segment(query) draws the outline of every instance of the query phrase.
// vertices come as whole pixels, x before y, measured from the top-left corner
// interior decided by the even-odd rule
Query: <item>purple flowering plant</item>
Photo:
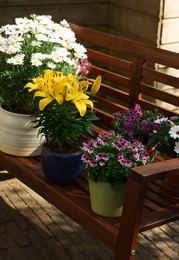
[[[147,145],[150,137],[150,135],[156,127],[155,119],[156,121],[160,116],[160,115],[157,111],[151,112],[153,111],[146,110],[142,111],[141,107],[139,104],[135,104],[134,108],[129,108],[128,110],[122,111],[118,111],[114,113],[113,114],[114,117],[112,122],[114,130],[122,135],[125,139],[129,140],[133,140],[135,139],[140,140],[143,144]]]
[[[111,184],[114,189],[119,188],[120,184],[127,181],[128,173],[130,168],[135,167],[141,165],[146,165],[150,160],[146,150],[143,144],[138,140],[130,141],[125,139],[119,134],[112,130],[108,133],[100,133],[96,139],[90,139],[83,143],[82,150],[83,151],[82,160],[88,172],[88,178],[96,182],[107,182]]]

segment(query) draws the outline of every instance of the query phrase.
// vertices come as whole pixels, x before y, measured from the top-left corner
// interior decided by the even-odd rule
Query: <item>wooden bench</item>
[[[175,175],[179,173],[179,159],[172,159],[169,161],[158,161],[146,166],[142,166],[131,169],[128,180],[123,212],[122,216],[118,218],[109,218],[101,217],[92,212],[90,207],[88,185],[86,181],[86,174],[84,171],[74,185],[64,186],[59,186],[47,182],[42,172],[39,157],[26,158],[10,156],[0,152],[0,167],[6,170],[44,198],[75,221],[98,239],[115,251],[115,259],[126,260],[135,258],[137,241],[139,232],[179,219],[179,201],[167,199],[161,196],[159,190],[162,179],[166,177]],[[143,109],[154,109],[158,107],[161,112],[165,112],[167,116],[177,114],[179,110],[179,73],[174,76],[173,73],[179,69],[179,54],[151,47],[114,36],[99,32],[76,25],[71,24],[72,28],[75,32],[78,39],[88,47],[88,56],[93,65],[93,68],[90,76],[102,75],[103,83],[99,93],[96,97],[96,111],[100,119],[97,123],[99,131],[104,129],[107,130],[111,128],[112,113],[132,106],[136,103],[139,103]],[[167,67],[168,72],[173,74],[168,74],[164,73]]]

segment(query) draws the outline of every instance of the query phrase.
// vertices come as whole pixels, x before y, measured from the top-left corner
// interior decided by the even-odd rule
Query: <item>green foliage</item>
[[[79,112],[71,102],[66,102],[60,106],[56,101],[56,104],[50,104],[42,111],[37,115],[36,127],[40,127],[40,133],[44,134],[47,140],[54,145],[57,145],[57,149],[61,152],[66,152],[67,147],[73,146],[75,141],[77,141],[82,136],[88,136],[93,134],[94,126],[92,121],[98,120],[93,110],[87,110],[87,111],[84,117],[80,116]]]

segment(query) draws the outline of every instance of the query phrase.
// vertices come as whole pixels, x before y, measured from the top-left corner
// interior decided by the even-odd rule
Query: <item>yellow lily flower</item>
[[[39,108],[41,112],[50,102],[52,102],[53,99],[49,97],[45,98],[39,101]]]
[[[91,95],[94,96],[99,90],[101,83],[101,76],[99,75],[95,80],[92,86],[91,91]]]
[[[90,106],[93,110],[93,102],[89,100],[79,100],[75,102],[74,103],[79,112],[81,117],[85,116],[87,108],[87,106]]]
[[[38,85],[34,84],[29,82],[30,83],[28,83],[23,87],[25,88],[29,88],[28,91],[31,92],[34,90],[38,89]]]
[[[34,94],[34,98],[39,97],[43,98],[39,102],[39,108],[41,111],[50,103],[55,99],[61,106],[64,101],[71,101],[76,107],[80,113],[81,117],[85,116],[88,107],[93,108],[93,103],[90,99],[89,101],[89,97],[86,93],[89,86],[92,83],[86,80],[79,81],[74,74],[70,74],[66,76],[61,72],[54,72],[50,70],[46,70],[43,77],[38,77],[33,79],[33,83],[27,83],[25,88],[29,88],[29,92],[36,90]],[[91,95],[95,95],[99,89],[101,82],[101,76],[98,76],[94,81],[91,90]]]

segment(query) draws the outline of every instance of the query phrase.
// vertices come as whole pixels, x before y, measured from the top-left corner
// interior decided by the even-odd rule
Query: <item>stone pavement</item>
[[[0,172],[0,260],[110,260],[114,259],[114,253],[90,235],[82,228],[38,195],[16,179],[12,178],[5,172]],[[156,259],[161,260],[179,260],[179,221],[174,222],[148,231],[146,231],[139,235],[136,260],[152,260]]]

